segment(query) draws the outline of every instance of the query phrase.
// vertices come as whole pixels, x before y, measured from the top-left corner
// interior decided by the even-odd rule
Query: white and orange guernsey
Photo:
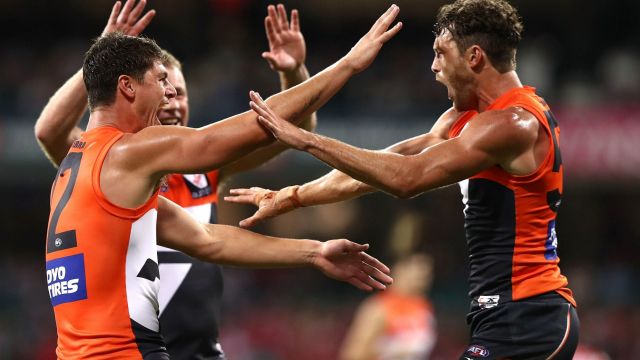
[[[55,315],[58,338],[56,353],[59,359],[168,359],[163,340],[159,332],[158,310],[159,274],[156,247],[157,192],[143,205],[135,209],[122,208],[107,200],[100,187],[100,174],[104,160],[112,145],[124,135],[116,128],[105,126],[90,130],[75,142],[60,166],[52,187],[50,202],[51,206],[46,251],[46,269],[48,289]]]

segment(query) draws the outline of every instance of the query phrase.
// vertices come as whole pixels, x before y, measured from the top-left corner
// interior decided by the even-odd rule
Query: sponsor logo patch
[[[87,298],[85,269],[84,264],[84,254],[79,254],[52,260],[46,262],[46,273],[48,290],[52,305],[54,306]]]
[[[465,354],[468,355],[476,357],[488,357],[490,353],[488,349],[483,346],[479,345],[472,345],[466,350]]]
[[[557,251],[558,242],[557,237],[555,225],[555,220],[551,220],[548,225],[548,234],[547,239],[545,243],[545,253],[544,255],[546,260],[554,260],[558,258]]]
[[[489,296],[479,296],[477,301],[480,308],[485,309],[491,308],[497,306],[499,302],[500,295],[491,295]]]

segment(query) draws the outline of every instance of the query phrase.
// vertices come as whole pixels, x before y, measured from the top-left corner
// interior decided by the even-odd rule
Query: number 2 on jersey
[[[65,171],[69,170],[69,180],[63,194],[59,201],[51,218],[47,234],[47,253],[49,253],[65,249],[72,248],[77,246],[76,234],[75,230],[69,230],[59,233],[55,233],[60,216],[64,209],[72,194],[76,181],[83,153],[79,152],[75,152],[67,155],[60,165],[52,191],[52,195],[58,183],[59,178],[65,176]]]

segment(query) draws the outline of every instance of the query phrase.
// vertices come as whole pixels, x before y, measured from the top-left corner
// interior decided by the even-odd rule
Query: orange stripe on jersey
[[[55,315],[58,337],[57,356],[61,359],[142,359],[142,353],[162,351],[162,342],[158,340],[157,299],[158,289],[156,243],[157,193],[138,209],[125,209],[109,202],[100,189],[100,170],[110,147],[121,138],[123,133],[113,127],[100,127],[86,132],[75,144],[61,164],[51,191],[51,212],[47,237],[46,262],[48,288]],[[153,350],[138,342],[143,336],[153,344]]]
[[[511,107],[521,107],[534,115],[549,135],[549,144],[547,156],[536,171],[526,176],[515,176],[496,166],[487,169],[466,180],[461,182],[465,205],[465,226],[470,255],[470,296],[475,299],[482,297],[498,301],[520,300],[554,290],[575,305],[567,279],[559,272],[555,221],[563,190],[562,186],[563,172],[559,142],[560,130],[547,104],[535,92],[535,88],[525,87],[509,91],[496,100],[487,110],[499,110]],[[458,136],[466,124],[476,116],[477,112],[465,112],[452,126],[449,133],[450,138]]]

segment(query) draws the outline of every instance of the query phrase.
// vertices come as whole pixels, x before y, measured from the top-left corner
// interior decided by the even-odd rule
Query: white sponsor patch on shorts
[[[497,306],[499,302],[500,295],[490,295],[486,296],[479,296],[477,301],[480,307],[480,308],[485,309],[491,308]]]

